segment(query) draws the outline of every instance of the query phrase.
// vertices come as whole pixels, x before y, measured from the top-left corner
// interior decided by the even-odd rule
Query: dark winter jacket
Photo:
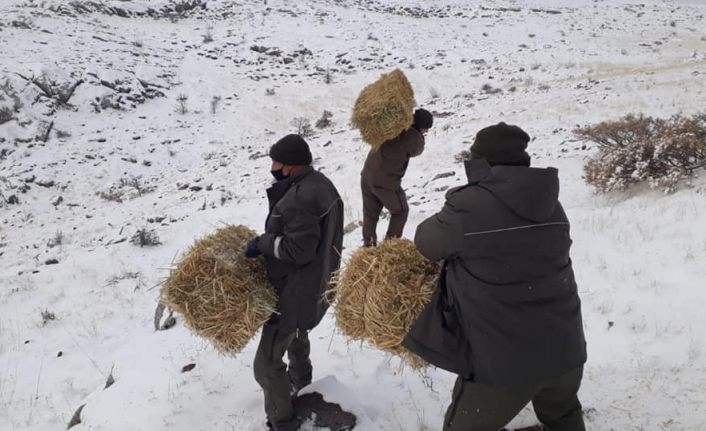
[[[267,275],[279,296],[278,313],[269,322],[284,330],[289,331],[310,329],[319,324],[329,305],[323,298],[324,292],[328,289],[332,272],[339,270],[342,246],[343,228],[343,203],[335,187],[323,174],[309,167],[297,175],[276,183],[267,191],[270,207],[265,233],[260,237],[258,244],[265,257]]]
[[[580,305],[569,253],[571,243],[568,220],[558,199],[559,189],[558,174],[555,168],[540,169],[521,166],[490,166],[484,159],[465,162],[469,184],[449,191],[442,211],[418,225],[415,242],[420,252],[431,260],[445,260],[439,291],[415,323],[404,341],[404,345],[433,364],[481,383],[502,386],[523,386],[558,376],[578,367],[587,360]]]
[[[396,138],[385,142],[377,151],[372,149],[370,150],[361,173],[363,182],[373,187],[377,187],[389,190],[395,191],[400,188],[402,178],[406,172],[410,158],[418,156],[423,152],[425,142],[424,137],[419,131],[414,128],[409,128],[403,132]]]

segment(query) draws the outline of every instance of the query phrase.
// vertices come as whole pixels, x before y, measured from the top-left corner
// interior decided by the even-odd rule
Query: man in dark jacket
[[[370,150],[361,173],[361,185],[363,200],[363,241],[366,246],[376,245],[377,241],[376,227],[383,207],[387,209],[391,215],[386,237],[401,237],[407,220],[409,210],[405,193],[401,186],[401,181],[406,172],[410,158],[420,155],[424,149],[424,136],[433,124],[433,117],[429,111],[422,109],[417,109],[414,114],[414,124],[395,138],[386,142],[377,150]]]
[[[277,181],[267,191],[270,211],[266,223],[265,233],[248,243],[245,256],[254,258],[264,254],[267,274],[279,297],[277,312],[264,327],[254,363],[255,378],[264,391],[266,413],[270,429],[284,431],[299,430],[299,420],[294,413],[291,395],[312,381],[312,366],[309,358],[310,348],[307,332],[319,324],[329,305],[322,297],[328,288],[332,272],[339,270],[343,235],[343,203],[336,189],[329,179],[311,167],[312,157],[307,143],[298,135],[287,135],[272,146],[270,153],[272,164],[271,172]],[[288,354],[289,368],[283,361],[284,353]]]
[[[584,431],[582,408],[577,396],[586,355],[580,303],[569,254],[571,244],[569,222],[558,199],[559,185],[557,169],[530,168],[530,157],[525,151],[530,137],[518,127],[499,123],[478,132],[466,165],[468,184],[448,192],[443,210],[418,225],[415,242],[420,252],[429,259],[446,263],[440,278],[440,288],[408,333],[404,345],[433,364],[458,374],[451,404],[446,412],[444,431],[496,431],[505,426],[530,400],[540,421],[551,431]]]

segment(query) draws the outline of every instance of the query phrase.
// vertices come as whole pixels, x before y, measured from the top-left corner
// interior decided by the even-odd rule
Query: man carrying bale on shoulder
[[[377,244],[376,228],[383,207],[389,211],[390,217],[386,238],[394,238],[401,237],[406,223],[409,211],[406,194],[401,186],[401,181],[406,172],[410,158],[418,156],[423,152],[425,143],[425,135],[433,124],[433,115],[425,109],[417,109],[414,113],[414,123],[395,138],[384,142],[380,148],[374,148],[370,150],[361,173],[361,185],[363,201],[363,242],[365,246],[373,246]]]
[[[254,376],[264,392],[268,428],[278,431],[299,430],[300,421],[293,408],[291,395],[312,381],[312,366],[309,358],[310,348],[307,332],[319,324],[329,305],[323,298],[324,292],[328,289],[332,272],[339,270],[343,231],[343,203],[335,187],[328,178],[311,167],[312,156],[308,145],[300,135],[287,135],[272,146],[270,153],[272,164],[271,172],[276,181],[267,191],[270,211],[266,221],[265,233],[249,242],[245,251],[246,257],[255,258],[263,254],[268,277],[278,295],[278,311],[263,328],[260,342],[254,361]],[[289,368],[283,361],[284,354],[288,354]]]
[[[569,252],[571,244],[569,222],[558,199],[559,189],[558,171],[553,168],[530,168],[530,155],[525,151],[530,138],[520,127],[500,123],[480,130],[471,149],[471,160],[466,161],[467,185],[448,191],[443,209],[418,226],[414,241],[420,253],[432,261],[444,260],[439,289],[412,327],[402,344],[433,364],[458,374],[451,403],[446,413],[443,430],[448,431],[498,431],[531,401],[538,418],[549,431],[584,431],[582,407],[577,396],[586,359],[586,346],[582,324],[581,307]]]

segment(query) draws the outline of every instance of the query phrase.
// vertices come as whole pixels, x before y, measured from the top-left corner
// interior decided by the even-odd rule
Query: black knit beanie
[[[270,155],[271,159],[282,163],[286,165],[300,165],[307,166],[312,163],[312,155],[308,145],[304,139],[299,135],[295,134],[289,134],[279,140],[271,147],[269,155]]]
[[[471,158],[476,159],[482,158],[487,160],[490,165],[503,165],[530,166],[530,155],[525,151],[530,140],[529,135],[519,127],[501,122],[495,125],[487,127],[479,131],[471,148]]]
[[[418,130],[425,129],[430,129],[433,124],[433,115],[428,111],[422,108],[419,108],[414,113],[414,122],[413,126]]]

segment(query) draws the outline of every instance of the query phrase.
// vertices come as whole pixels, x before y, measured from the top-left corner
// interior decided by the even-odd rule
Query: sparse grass
[[[113,202],[122,203],[123,191],[122,191],[118,189],[111,189],[107,191],[102,191],[98,194],[102,199]]]
[[[148,192],[153,191],[153,188],[147,187],[143,184],[139,177],[131,177],[127,178],[121,178],[119,182],[119,187],[124,188],[128,187],[129,188],[133,188],[138,194],[138,196],[142,196],[143,194]]]
[[[136,280],[134,279],[141,280],[143,275],[138,271],[126,271],[121,274],[110,277],[106,282],[106,286],[111,286],[113,287],[123,280]]]

